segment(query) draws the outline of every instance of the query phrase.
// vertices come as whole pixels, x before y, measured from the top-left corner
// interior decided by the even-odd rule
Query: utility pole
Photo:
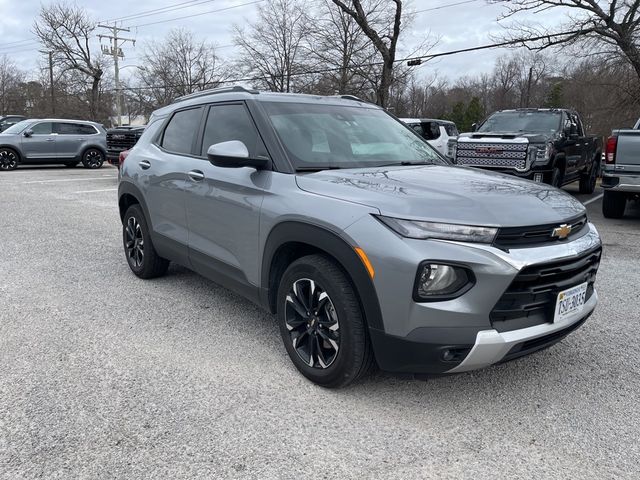
[[[125,38],[119,37],[118,34],[122,31],[127,32],[131,31],[127,28],[116,27],[115,22],[113,26],[107,25],[98,25],[99,28],[103,28],[109,30],[112,35],[97,35],[100,39],[105,38],[109,39],[112,43],[111,47],[103,47],[103,53],[112,55],[114,63],[115,75],[114,75],[116,87],[116,113],[118,121],[118,126],[122,126],[122,113],[121,92],[119,76],[119,59],[125,57],[120,47],[120,45],[129,41],[135,46],[135,39]]]
[[[56,110],[55,103],[54,83],[53,66],[53,51],[42,51],[42,49],[39,53],[48,54],[49,67],[50,85],[51,106],[52,116],[55,117]]]

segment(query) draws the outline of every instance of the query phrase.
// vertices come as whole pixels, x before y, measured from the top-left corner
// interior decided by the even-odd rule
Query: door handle
[[[46,141],[48,142],[52,142],[55,140],[52,138],[47,138]]]
[[[148,169],[151,167],[151,163],[149,161],[145,160],[139,162],[139,166],[144,170]]]
[[[187,174],[192,180],[198,182],[204,180],[205,176],[203,172],[198,170],[192,170],[187,173]]]

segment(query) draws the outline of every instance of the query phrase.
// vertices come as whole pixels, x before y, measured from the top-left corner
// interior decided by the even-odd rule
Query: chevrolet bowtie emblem
[[[567,224],[563,224],[556,228],[552,231],[552,237],[560,239],[566,239],[570,234],[572,230],[572,226]]]

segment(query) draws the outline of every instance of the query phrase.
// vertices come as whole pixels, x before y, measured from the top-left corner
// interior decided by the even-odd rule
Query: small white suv
[[[402,118],[400,120],[426,139],[428,143],[444,156],[449,157],[448,146],[448,140],[452,138],[455,139],[459,134],[456,125],[450,121],[435,119],[418,119]]]

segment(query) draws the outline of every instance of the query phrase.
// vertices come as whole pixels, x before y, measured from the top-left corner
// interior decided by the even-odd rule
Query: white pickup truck
[[[640,119],[632,129],[613,130],[612,135],[607,139],[602,176],[602,186],[605,190],[603,201],[603,215],[608,218],[623,218],[626,207],[627,201],[640,198]]]

